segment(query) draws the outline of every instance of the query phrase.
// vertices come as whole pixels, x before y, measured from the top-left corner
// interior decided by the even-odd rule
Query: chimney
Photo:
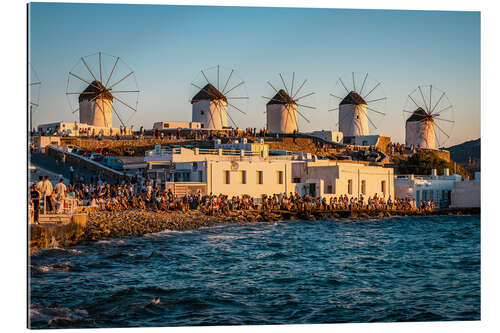
[[[449,176],[449,168],[444,168],[444,172],[443,175],[445,176]]]

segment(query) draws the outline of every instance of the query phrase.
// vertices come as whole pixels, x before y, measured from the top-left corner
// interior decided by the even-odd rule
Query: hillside
[[[444,149],[450,151],[450,158],[454,161],[466,164],[469,156],[476,160],[480,160],[480,138],[478,139],[469,141]]]

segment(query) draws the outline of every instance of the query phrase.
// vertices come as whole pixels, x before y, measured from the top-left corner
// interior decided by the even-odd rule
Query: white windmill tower
[[[68,74],[66,94],[73,114],[79,111],[79,121],[92,126],[110,128],[113,126],[113,115],[115,115],[120,124],[124,127],[137,110],[139,91],[134,71],[119,57],[114,56],[100,52],[87,56],[81,58]],[[74,95],[79,96],[76,100]]]
[[[298,116],[299,115],[309,123],[310,122],[303,114],[300,110],[301,106],[303,108],[316,109],[315,107],[298,103],[301,100],[315,94],[314,92],[307,93],[299,97],[297,97],[307,81],[306,78],[294,93],[295,77],[295,72],[293,72],[289,91],[282,74],[279,75],[284,88],[277,90],[268,80],[267,83],[273,89],[276,94],[272,98],[263,96],[262,97],[269,100],[266,105],[267,123],[267,128],[270,133],[283,134],[291,134],[299,131]]]
[[[333,99],[333,104],[337,107],[329,109],[329,111],[334,111],[338,110],[338,127],[340,132],[342,132],[344,137],[365,136],[372,134],[370,129],[370,125],[376,130],[381,116],[385,116],[385,113],[381,111],[385,108],[385,103],[387,99],[381,85],[381,83],[368,78],[368,73],[358,73],[352,72],[349,78],[339,78],[336,84],[335,91],[329,94]],[[345,82],[352,82],[352,86],[348,86]]]
[[[454,123],[454,112],[453,107],[445,93],[439,89],[430,85],[428,86],[419,86],[415,89],[408,96],[403,113],[405,120],[405,146],[409,147],[413,145],[417,148],[432,149],[436,149],[442,146],[450,136]],[[433,100],[437,101],[433,106]]]
[[[228,70],[218,65],[201,71],[199,76],[190,85],[197,90],[191,94],[192,114],[192,121],[201,123],[203,128],[207,129],[218,130],[229,128],[229,119],[235,128],[239,126],[233,119],[227,109],[234,109],[246,115],[245,110],[247,106],[248,96],[244,85],[245,83],[238,75],[234,69]],[[236,79],[238,83],[233,85],[230,79]],[[221,82],[225,82],[223,87]]]

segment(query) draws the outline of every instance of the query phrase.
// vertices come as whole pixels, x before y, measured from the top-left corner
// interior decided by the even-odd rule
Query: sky
[[[230,110],[231,115],[241,128],[249,127],[264,128],[266,121],[264,96],[272,96],[272,91],[266,81],[279,85],[279,73],[296,73],[297,80],[308,78],[304,91],[316,92],[309,102],[316,110],[302,109],[310,124],[299,118],[300,131],[336,129],[337,115],[327,110],[333,107],[329,93],[336,90],[339,77],[348,77],[352,72],[369,74],[370,79],[380,82],[387,101],[383,109],[385,116],[373,115],[378,125],[374,134],[390,136],[395,142],[404,142],[404,108],[409,94],[419,85],[432,85],[444,91],[453,106],[455,124],[445,147],[480,137],[480,12],[411,11],[241,7],[32,3],[29,8],[29,61],[42,83],[37,107],[33,116],[34,125],[51,122],[76,120],[66,96],[68,73],[80,61],[80,57],[102,52],[120,57],[133,69],[140,93],[137,111],[127,125],[150,127],[157,121],[191,121],[191,106],[189,99],[194,90],[190,84],[199,76],[200,70],[218,65],[234,70],[245,81],[244,88],[249,97],[245,115]]]

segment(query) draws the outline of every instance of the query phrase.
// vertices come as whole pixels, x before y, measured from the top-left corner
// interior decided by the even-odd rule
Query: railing
[[[53,204],[53,211],[49,212],[47,210],[47,200],[50,200],[50,197],[44,196],[43,197],[43,214],[66,214],[68,215],[73,213],[77,210],[78,204],[77,200],[75,198],[67,197],[64,198],[58,201],[56,201],[55,206]]]

